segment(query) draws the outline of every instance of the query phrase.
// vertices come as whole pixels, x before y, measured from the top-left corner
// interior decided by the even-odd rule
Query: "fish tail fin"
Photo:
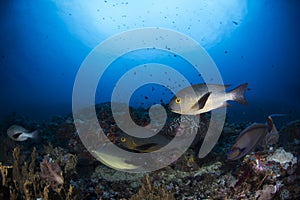
[[[246,89],[247,91],[248,83],[246,83],[239,85],[239,86],[229,92],[232,94],[233,98],[232,100],[237,102],[241,104],[248,105],[248,103],[244,96]]]
[[[33,131],[31,134],[30,132],[30,137],[33,139],[38,139],[38,136],[39,132],[40,131],[37,130]]]

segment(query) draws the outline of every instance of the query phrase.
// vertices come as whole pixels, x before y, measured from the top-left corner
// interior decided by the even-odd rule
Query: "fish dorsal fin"
[[[258,123],[254,123],[252,124],[243,130],[239,135],[237,139],[237,140],[245,134],[254,129],[261,128],[266,126],[266,124]]]
[[[267,118],[267,122],[266,123],[268,132],[271,132],[273,128],[274,124],[272,119],[270,116]]]
[[[272,117],[276,116],[274,117],[283,116],[288,116],[285,114],[272,114],[268,116],[266,124],[267,124],[268,128],[268,132],[278,132],[278,131],[273,121]]]
[[[192,107],[192,108],[196,109],[197,107],[200,111],[200,109],[204,108],[205,105],[211,93],[212,92],[208,92],[199,99]]]

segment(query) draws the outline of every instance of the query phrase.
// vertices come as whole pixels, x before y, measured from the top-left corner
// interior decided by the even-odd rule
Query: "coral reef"
[[[1,176],[0,194],[0,199],[8,199],[12,194],[13,196],[12,189],[10,187],[13,183],[12,170],[13,172],[13,166],[3,166],[1,162],[0,164]],[[15,197],[12,198],[16,199]]]
[[[255,198],[258,200],[271,200],[276,192],[277,192],[279,188],[275,185],[264,185],[262,190],[258,190],[255,195]]]
[[[276,151],[272,153],[272,154],[267,157],[267,161],[274,161],[280,163],[280,164],[285,170],[290,167],[296,164],[297,162],[297,158],[291,153],[287,152],[282,148],[278,148],[280,149],[276,149]]]
[[[67,199],[65,198],[74,199],[80,199],[77,191],[70,185],[66,185],[62,186],[63,182],[62,174],[59,176],[53,176],[53,172],[55,174],[60,167],[56,164],[56,169],[46,160],[40,163],[40,167],[41,173],[39,171],[37,161],[38,154],[35,147],[33,149],[29,163],[21,153],[19,148],[15,148],[13,153],[14,161],[13,166],[3,166],[1,163],[2,184],[0,193],[3,199],[9,199],[13,200],[22,199],[35,199],[39,198],[48,199]],[[56,183],[61,186],[61,190],[54,188],[51,182],[43,181],[47,177],[51,178],[55,178]]]
[[[138,200],[142,199],[149,200],[162,200],[160,199],[169,200],[173,200],[175,199],[172,193],[167,191],[166,190],[164,186],[154,186],[154,185],[150,180],[149,175],[146,175],[144,179],[144,182],[141,188],[137,194],[133,195],[130,199],[131,200]]]
[[[58,164],[53,162],[49,162],[49,158],[47,157],[45,158],[44,158],[43,162],[40,163],[41,175],[40,173],[41,178],[46,179],[47,181],[51,186],[53,190],[59,193],[62,188],[64,181],[63,177],[62,172]]]
[[[276,144],[278,135],[272,135],[262,144],[263,148],[258,148],[244,157],[234,161],[226,160],[225,152],[229,149],[242,130],[251,122],[235,123],[226,122],[220,139],[212,151],[204,159],[199,159],[197,155],[207,128],[210,116],[209,114],[202,115],[199,122],[185,116],[180,119],[178,114],[168,113],[167,123],[159,133],[171,137],[178,133],[189,133],[197,129],[197,136],[192,145],[179,159],[163,169],[149,173],[131,174],[114,170],[103,165],[92,156],[83,145],[76,130],[71,116],[62,117],[58,116],[42,123],[37,123],[15,114],[11,116],[0,124],[0,199],[9,199],[13,200],[30,199],[58,200],[63,199],[84,199],[88,200],[99,199],[214,199],[300,199],[300,153],[299,149],[300,133],[299,120],[287,123],[279,131],[279,139]],[[107,137],[114,143],[123,131],[115,124],[110,108],[110,103],[104,103],[96,106],[96,111],[99,123]],[[6,128],[15,123],[19,124],[29,129],[39,129],[41,138],[37,141],[32,140],[19,143],[9,139],[6,134]],[[147,110],[143,108],[130,108],[130,114],[137,125],[148,125],[150,121]],[[119,116],[124,114],[120,111]],[[180,127],[178,122],[182,122]]]
[[[259,199],[273,199],[276,197],[284,195],[280,193],[284,192],[287,193],[287,188],[291,188],[288,193],[292,192],[294,195],[299,189],[299,185],[297,184],[292,187],[291,183],[296,183],[296,178],[290,181],[287,181],[292,177],[296,176],[299,180],[296,170],[298,166],[297,158],[293,156],[293,154],[284,151],[281,147],[274,152],[262,152],[254,153],[245,157],[243,161],[243,164],[240,169],[243,169],[238,172],[238,175],[239,178],[237,184],[235,185],[237,189],[241,186],[247,185],[250,190],[255,186],[257,190],[254,196]],[[295,198],[299,196],[296,194]]]
[[[99,180],[100,179],[104,179],[107,181],[113,182],[116,181],[125,181],[132,187],[137,187],[141,185],[143,177],[144,177],[145,173],[131,173],[119,171],[109,168],[106,166],[101,165],[97,167],[91,177],[93,179]]]

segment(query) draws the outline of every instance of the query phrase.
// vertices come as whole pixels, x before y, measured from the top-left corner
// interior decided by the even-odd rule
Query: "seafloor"
[[[241,131],[250,124],[249,122],[241,123],[230,123],[226,122],[221,137],[212,152],[202,159],[197,158],[197,152],[202,141],[209,119],[209,113],[201,117],[197,138],[190,149],[176,161],[167,167],[150,173],[128,173],[115,170],[107,167],[95,159],[83,146],[75,128],[71,115],[54,117],[49,121],[36,123],[16,114],[13,114],[0,124],[0,144],[1,148],[0,161],[1,178],[0,183],[0,199],[56,199],[149,199],[257,199],[261,200],[274,199],[300,199],[300,153],[299,149],[300,137],[300,120],[288,122],[283,126],[279,128],[279,140],[275,143],[258,146],[255,151],[240,159],[233,161],[227,160],[226,153],[230,148]],[[109,136],[111,141],[116,141],[119,136],[117,127],[111,114],[109,102],[95,106],[97,114],[101,126]],[[39,139],[20,142],[14,141],[6,135],[7,128],[14,124],[20,125],[29,130],[39,129]],[[147,110],[130,108],[131,114],[135,122],[140,125],[146,125],[149,121]],[[172,135],[174,129],[169,127],[176,127],[178,115],[168,113],[167,123],[173,124],[163,129],[161,134]]]

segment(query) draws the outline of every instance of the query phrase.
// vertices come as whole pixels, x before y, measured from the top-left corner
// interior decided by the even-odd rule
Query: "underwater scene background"
[[[0,33],[0,144],[1,148],[0,161],[0,199],[210,199],[298,199],[300,192],[299,182],[300,178],[299,146],[300,140],[300,81],[299,77],[300,27],[300,2],[296,0],[258,0],[248,1],[244,0],[158,1],[113,0],[67,1],[46,0],[38,1],[5,0],[0,2],[0,19],[2,27]],[[175,94],[187,84],[195,85],[200,83],[219,84],[216,77],[204,78],[183,55],[176,54],[167,44],[163,49],[155,48],[135,49],[113,60],[104,72],[97,85],[94,110],[100,126],[109,141],[127,152],[136,153],[139,164],[129,158],[118,157],[101,151],[94,135],[100,136],[95,126],[85,126],[86,132],[79,131],[78,124],[88,121],[90,116],[84,120],[72,113],[74,85],[81,66],[97,47],[113,36],[148,27],[168,30],[184,34],[203,47],[215,64],[225,85],[230,85],[226,94],[233,94],[234,89],[248,85],[238,92],[239,98],[232,97],[223,101],[224,105],[230,103],[226,111],[226,119],[219,135],[215,136],[216,144],[210,144],[214,148],[204,157],[200,157],[201,144],[205,143],[210,121],[213,117],[210,111],[223,109],[215,105],[208,105],[210,99],[218,98],[218,91],[203,92],[192,107],[198,109],[209,107],[207,112],[191,114],[175,112],[171,104]],[[130,115],[135,124],[150,130],[157,130],[149,118],[149,108],[158,103],[165,108],[167,117],[158,135],[147,139],[138,139],[126,134],[115,119],[110,104],[113,91],[118,85],[124,90],[118,97],[119,108],[123,107],[127,89],[137,81],[150,79],[163,80],[166,84],[149,83],[141,86],[130,96],[129,105]],[[183,153],[176,153],[184,148],[178,145],[171,154],[161,155],[155,162],[150,163],[142,158],[144,154],[155,151],[165,146],[177,136],[181,139],[192,137],[191,144]],[[169,166],[149,172],[127,173],[141,166],[159,166],[164,162],[171,162]],[[185,77],[185,81],[159,67],[149,67],[154,63],[169,66]],[[132,78],[121,86],[117,82],[127,72]],[[116,44],[104,54],[110,56],[121,47]],[[123,115],[123,111],[117,111],[117,115]],[[84,140],[94,141],[87,145]],[[186,49],[187,54],[193,50]]]

